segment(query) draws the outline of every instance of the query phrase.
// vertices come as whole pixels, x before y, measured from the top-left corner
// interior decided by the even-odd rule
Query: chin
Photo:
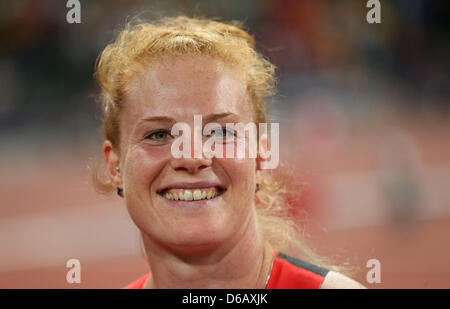
[[[173,227],[173,232],[171,233],[172,243],[181,246],[211,246],[222,243],[231,237],[233,233],[232,227],[230,223],[226,224],[226,222],[217,220],[213,221],[188,220],[186,221],[180,222]]]

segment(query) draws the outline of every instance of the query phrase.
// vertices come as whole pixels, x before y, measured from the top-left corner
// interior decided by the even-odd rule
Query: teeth
[[[195,189],[197,190],[194,190],[193,195],[193,199],[196,200],[200,200],[201,198],[202,193],[201,192],[199,189]]]
[[[183,200],[190,201],[194,200],[211,199],[219,195],[221,193],[218,191],[213,190],[207,191],[203,191],[200,189],[189,190],[185,189],[187,190],[170,193],[167,192],[162,195],[167,199],[172,200]]]
[[[185,190],[184,193],[184,200],[193,200],[193,195],[191,191],[189,190]]]

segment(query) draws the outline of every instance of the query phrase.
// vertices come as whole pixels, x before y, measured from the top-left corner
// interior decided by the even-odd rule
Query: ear
[[[111,180],[115,187],[118,187],[122,185],[122,181],[120,172],[116,170],[116,167],[120,167],[120,157],[119,155],[114,149],[111,142],[109,140],[105,140],[103,144],[103,150],[104,158],[106,163],[107,169],[108,174]]]
[[[256,161],[256,170],[259,171],[263,169],[261,168],[262,162],[266,162],[267,160],[268,159],[263,157],[259,154],[263,153],[267,153],[269,148],[269,144],[268,135],[264,133],[259,137],[258,153]]]

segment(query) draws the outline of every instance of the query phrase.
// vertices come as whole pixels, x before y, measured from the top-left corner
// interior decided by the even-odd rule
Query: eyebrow
[[[230,116],[239,116],[233,113],[219,113],[217,114],[211,114],[203,118],[206,121],[210,122],[218,119],[223,118]]]
[[[141,119],[139,122],[157,122],[176,122],[175,119],[169,117],[163,116],[155,116],[153,117],[149,117]]]
[[[176,123],[176,121],[174,118],[163,116],[153,116],[155,117],[150,117],[144,118],[139,121],[139,123],[144,122],[161,122]],[[210,122],[218,119],[223,118],[230,116],[238,116],[237,114],[231,113],[219,113],[215,114],[211,114],[204,117],[202,117],[204,121]]]

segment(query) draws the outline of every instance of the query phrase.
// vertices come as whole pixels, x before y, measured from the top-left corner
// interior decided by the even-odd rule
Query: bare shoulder
[[[366,287],[354,280],[344,275],[337,272],[331,271],[329,271],[326,276],[321,286],[321,289],[366,289]]]

